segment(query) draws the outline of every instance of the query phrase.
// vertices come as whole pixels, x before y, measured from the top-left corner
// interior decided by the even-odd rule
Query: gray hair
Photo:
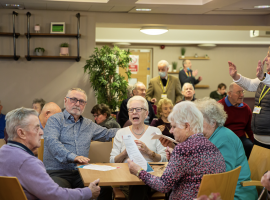
[[[7,113],[6,118],[5,116],[6,122],[6,130],[9,137],[9,140],[15,140],[13,139],[17,137],[17,130],[20,128],[26,128],[29,124],[29,122],[28,117],[32,115],[39,117],[38,116],[38,112],[33,109],[21,107],[22,108],[18,108]]]
[[[229,91],[231,91],[232,92],[235,85],[238,85],[234,82],[232,82],[229,86]]]
[[[195,101],[195,104],[197,107],[202,113],[205,120],[211,125],[215,124],[216,122],[217,126],[223,126],[226,121],[227,118],[227,114],[224,110],[224,109],[223,105],[219,103],[215,100],[208,97],[206,97]]]
[[[188,82],[184,83],[183,88],[182,86],[182,90],[183,92],[186,86],[191,85],[194,91],[194,88],[192,84],[190,83],[186,83]]]
[[[127,97],[128,98],[129,98],[133,96],[133,92],[134,86],[130,85],[128,85],[127,90],[127,94],[128,92]]]
[[[184,101],[175,105],[172,111],[168,117],[168,119],[170,123],[173,122],[178,126],[176,127],[183,128],[186,122],[187,123],[188,123],[194,133],[203,133],[203,117],[202,113],[198,110],[193,102],[188,101]]]
[[[133,90],[137,89],[138,85],[144,85],[145,87],[144,83],[140,82],[137,82],[135,85],[134,83]]]
[[[143,104],[143,108],[145,108],[148,112],[149,110],[149,108],[148,103],[145,98],[144,98],[141,96],[134,96],[128,100],[127,104],[127,108],[129,108],[131,102],[134,101],[141,101]]]
[[[169,64],[166,60],[162,60],[158,62],[158,66],[161,64],[165,64],[165,65],[168,70]]]
[[[69,97],[70,92],[75,90],[76,91],[80,92],[85,94],[86,100],[87,102],[87,95],[85,91],[79,88],[72,88],[68,90],[66,97]]]

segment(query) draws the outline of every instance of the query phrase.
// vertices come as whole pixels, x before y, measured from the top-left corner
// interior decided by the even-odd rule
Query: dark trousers
[[[255,139],[254,140],[254,145],[260,146],[265,148],[270,149],[270,145],[265,144],[261,143]]]
[[[66,188],[81,188],[85,187],[78,171],[76,170],[47,170],[47,172],[49,175],[54,181],[56,183],[61,187]],[[112,200],[112,188],[109,186],[103,186],[99,187],[101,188],[100,194],[98,198],[98,200]]]
[[[242,141],[245,152],[247,159],[249,159],[250,154],[252,150],[254,144],[253,143],[251,140],[245,137],[240,137],[241,142]]]

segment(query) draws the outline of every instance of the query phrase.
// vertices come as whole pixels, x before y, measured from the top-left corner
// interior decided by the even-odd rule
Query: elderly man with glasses
[[[250,154],[253,147],[253,143],[254,139],[253,132],[251,128],[252,111],[251,110],[248,105],[243,102],[244,96],[244,91],[242,87],[241,87],[234,82],[230,84],[229,89],[228,96],[218,101],[220,103],[224,106],[224,109],[228,115],[228,117],[224,125],[226,127],[233,131],[240,139],[242,141],[245,151],[248,160]],[[247,134],[249,138],[246,137],[246,133]]]
[[[48,120],[44,132],[44,156],[43,161],[46,168],[47,172],[51,177],[59,186],[67,188],[80,188],[85,187],[78,171],[76,168],[77,163],[82,164],[87,164],[90,160],[88,156],[91,140],[106,141],[110,141],[115,135],[118,129],[107,129],[98,125],[89,119],[82,117],[84,111],[87,103],[87,97],[85,92],[79,88],[71,88],[68,92],[64,100],[65,109],[63,112],[53,115]],[[101,187],[100,199],[111,199],[111,189],[109,191]]]

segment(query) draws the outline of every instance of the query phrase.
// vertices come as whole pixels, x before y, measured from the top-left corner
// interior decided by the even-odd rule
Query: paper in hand
[[[160,139],[161,137],[166,139],[174,143],[178,143],[176,144],[180,143],[176,141],[170,137],[166,136],[161,134],[162,135],[155,133],[157,132],[155,132],[150,135],[154,136],[150,139]]]

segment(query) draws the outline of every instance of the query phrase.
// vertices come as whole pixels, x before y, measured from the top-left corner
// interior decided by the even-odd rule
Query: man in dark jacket
[[[197,76],[198,72],[198,70],[196,70],[192,71],[191,69],[192,65],[190,60],[183,60],[183,71],[182,69],[179,73],[179,78],[181,85],[182,88],[185,83],[191,83],[195,88],[195,85],[199,83],[202,79],[202,78],[200,75],[197,80],[195,77]]]
[[[118,117],[118,123],[119,123],[121,127],[123,127],[125,123],[129,120],[129,117],[127,107],[127,103],[129,99],[130,98],[123,100],[122,105],[121,103],[120,111]],[[141,82],[137,82],[134,86],[133,93],[134,96],[141,96],[145,98],[146,93],[146,89],[145,85]],[[156,118],[153,108],[151,103],[147,100],[149,108],[149,112],[148,116],[145,121],[145,124],[149,125],[152,122],[153,118]]]

